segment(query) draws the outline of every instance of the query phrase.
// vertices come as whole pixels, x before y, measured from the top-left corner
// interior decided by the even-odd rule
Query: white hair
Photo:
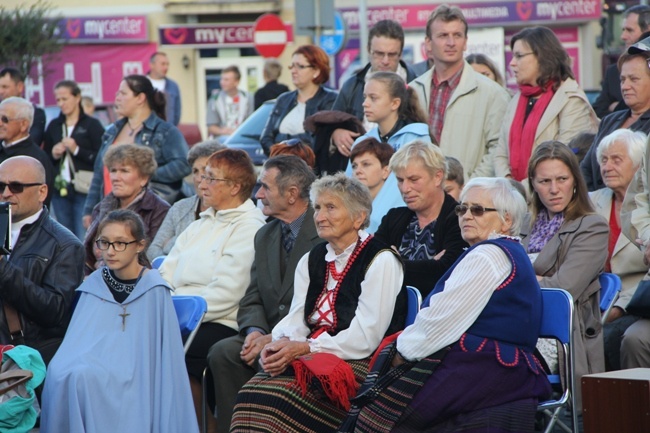
[[[7,105],[12,105],[15,112],[16,118],[21,119],[25,119],[29,121],[29,128],[33,124],[34,112],[34,106],[30,102],[23,98],[19,97],[10,97],[5,99],[0,103],[0,107]]]
[[[602,156],[613,144],[620,143],[624,145],[627,151],[628,155],[636,168],[641,164],[643,158],[648,137],[646,134],[640,131],[632,131],[628,129],[618,129],[603,138],[598,145],[597,150],[597,160],[600,166]]]
[[[469,191],[473,189],[480,189],[491,199],[494,207],[504,223],[507,214],[510,218],[512,223],[509,235],[514,236],[519,236],[521,229],[524,217],[527,212],[527,207],[525,199],[520,192],[516,190],[508,180],[504,178],[496,178],[478,177],[470,180],[463,189],[460,196],[460,203],[464,202],[466,196]]]

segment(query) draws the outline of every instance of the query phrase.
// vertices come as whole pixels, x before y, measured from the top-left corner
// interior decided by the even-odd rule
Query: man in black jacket
[[[270,58],[265,61],[263,71],[263,75],[266,85],[256,91],[254,97],[254,109],[256,110],[266,101],[276,99],[281,94],[290,90],[285,84],[277,83],[282,71],[282,66],[278,60],[274,58]]]
[[[408,83],[417,77],[401,59],[404,43],[404,32],[399,23],[391,20],[383,20],[376,23],[369,32],[368,39],[368,49],[370,61],[364,68],[355,74],[344,83],[334,104],[332,110],[342,111],[354,115],[363,122],[366,130],[370,130],[373,125],[365,119],[363,107],[363,93],[366,80],[369,75],[379,71],[394,72],[401,76]],[[349,130],[339,128],[333,132],[332,139],[338,150],[343,155],[348,157],[353,143],[359,134]]]
[[[43,206],[48,187],[45,183],[45,171],[40,161],[28,156],[17,156],[0,163],[0,192],[2,201],[10,203],[12,219],[11,235],[13,247],[10,256],[0,256],[0,344],[24,344],[39,350],[46,364],[52,359],[62,340],[68,326],[75,289],[80,285],[83,279],[84,250],[82,244],[72,233],[50,217],[47,208]]]
[[[33,105],[23,98],[17,97],[10,97],[0,102],[0,139],[1,143],[0,152],[0,162],[14,156],[23,155],[30,156],[38,160],[43,165],[46,175],[46,183],[48,187],[47,196],[44,203],[49,206],[53,190],[54,182],[54,170],[50,159],[40,147],[33,142],[30,134],[30,130],[34,117],[34,112]]]
[[[24,92],[24,77],[17,69],[8,67],[0,70],[0,100],[4,100],[10,97],[22,97]],[[40,147],[43,141],[46,124],[46,118],[44,110],[32,104],[34,111],[33,120],[29,132],[31,139],[36,145]]]

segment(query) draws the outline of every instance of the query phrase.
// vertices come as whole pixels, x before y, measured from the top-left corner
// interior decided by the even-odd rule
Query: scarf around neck
[[[520,86],[520,96],[512,123],[510,128],[509,141],[509,151],[511,174],[517,181],[523,180],[526,176],[528,163],[531,155],[537,129],[541,119],[544,113],[555,93],[552,89],[554,82],[550,80],[544,88],[537,86],[524,85]],[[526,111],[530,98],[539,97],[535,103],[529,115],[526,118]]]

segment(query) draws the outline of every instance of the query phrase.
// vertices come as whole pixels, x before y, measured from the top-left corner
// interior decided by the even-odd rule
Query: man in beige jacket
[[[417,92],[422,108],[428,113],[431,131],[445,155],[457,158],[463,166],[466,178],[481,176],[494,176],[494,171],[489,150],[497,144],[500,127],[510,97],[506,90],[497,83],[478,73],[465,61],[463,56],[467,46],[467,22],[460,8],[441,5],[430,15],[426,28],[425,43],[434,61],[434,67],[408,84]]]

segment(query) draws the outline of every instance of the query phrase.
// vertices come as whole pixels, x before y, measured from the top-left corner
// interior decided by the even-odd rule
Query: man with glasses
[[[34,117],[34,108],[32,104],[23,98],[17,97],[10,97],[2,100],[0,104],[0,140],[3,144],[0,148],[0,162],[7,160],[9,158],[20,155],[24,155],[32,157],[36,159],[42,164],[45,169],[46,177],[46,183],[48,187],[47,196],[44,203],[49,206],[54,184],[54,172],[51,160],[43,150],[37,145],[33,141],[30,134],[30,130]]]
[[[40,161],[28,156],[15,156],[0,163],[0,192],[2,201],[10,203],[12,220],[11,234],[13,249],[9,256],[0,256],[0,344],[25,344],[38,350],[47,365],[58,348],[67,329],[74,292],[83,280],[84,251],[81,242],[67,229],[51,218],[47,209],[43,204],[48,191],[45,181],[45,171]]]
[[[431,132],[444,154],[457,159],[462,163],[466,179],[478,176],[494,176],[494,169],[490,151],[497,143],[503,117],[510,98],[506,90],[497,83],[475,71],[464,59],[464,53],[467,47],[467,22],[460,8],[441,5],[429,16],[426,28],[425,43],[434,61],[434,66],[427,72],[411,82],[409,86],[415,90],[424,111],[429,114],[429,121]]]
[[[313,210],[309,202],[309,189],[315,178],[312,170],[298,156],[284,156],[271,157],[265,163],[260,178],[261,187],[255,195],[263,206],[262,210],[265,216],[276,218],[259,230],[255,237],[255,258],[251,272],[251,281],[245,295],[241,300],[237,318],[240,334],[220,341],[211,347],[208,357],[209,366],[214,378],[217,413],[217,431],[228,431],[236,397],[239,390],[258,370],[258,356],[264,346],[271,341],[271,330],[289,311],[293,295],[294,272],[301,257],[323,240],[318,237],[313,220]]]
[[[379,71],[394,72],[401,76],[406,83],[412,81],[416,76],[407,64],[401,60],[404,44],[404,32],[399,23],[391,20],[383,20],[376,23],[371,29],[368,36],[368,50],[370,61],[367,65],[344,83],[334,104],[332,110],[342,111],[353,115],[363,122],[366,130],[372,129],[375,125],[367,120],[364,115],[363,102],[364,98],[363,93],[366,80],[372,73]],[[331,138],[340,153],[346,157],[350,156],[350,150],[354,141],[360,134],[346,129],[340,128],[333,131]]]
[[[10,97],[22,97],[25,89],[23,74],[17,69],[8,67],[0,70],[0,100],[4,100]],[[43,141],[46,124],[46,118],[44,110],[33,104],[34,112],[33,120],[29,131],[31,139],[36,145],[40,147]]]

